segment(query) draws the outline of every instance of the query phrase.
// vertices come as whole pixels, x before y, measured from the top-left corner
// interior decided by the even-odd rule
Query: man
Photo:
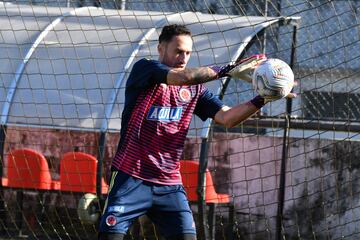
[[[193,43],[190,32],[184,25],[171,25],[163,27],[158,43],[159,61],[142,59],[135,63],[126,84],[125,99],[125,104],[122,116],[121,136],[117,152],[112,164],[112,174],[109,193],[100,225],[99,239],[122,240],[134,220],[145,213],[157,226],[164,237],[170,240],[196,240],[196,232],[193,218],[182,183],[179,168],[179,162],[193,112],[202,119],[212,118],[219,124],[229,127],[233,127],[248,118],[255,113],[266,103],[267,99],[259,96],[246,103],[231,108],[225,105],[201,84],[225,76],[240,77],[243,72],[240,65],[229,65],[222,67],[211,67],[185,68],[191,55]],[[263,57],[257,58],[260,62]]]

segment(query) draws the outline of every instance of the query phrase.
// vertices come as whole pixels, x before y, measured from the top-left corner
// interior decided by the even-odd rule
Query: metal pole
[[[3,172],[4,154],[5,145],[6,133],[6,129],[7,129],[6,125],[0,125],[0,180],[3,176]],[[0,189],[2,185],[2,181],[0,181]]]
[[[198,214],[199,230],[198,234],[199,240],[206,240],[210,237],[206,228],[207,226],[207,215],[205,198],[206,184],[206,171],[207,167],[208,145],[208,137],[204,137],[206,138],[202,138],[201,148],[200,155],[199,163],[198,176],[199,174],[198,181],[198,186],[197,190],[198,198]]]
[[[102,194],[102,177],[103,169],[102,171],[103,162],[105,154],[106,136],[106,132],[101,132],[100,134],[98,148],[98,153],[97,160],[98,158],[97,164],[96,183],[96,192],[99,199],[100,205],[102,209],[104,201],[104,199],[102,199],[103,195]]]
[[[281,240],[282,234],[283,213],[285,196],[286,178],[286,166],[288,151],[288,135],[289,131],[290,119],[289,117],[286,117],[286,126],[284,129],[283,142],[282,157],[280,175],[280,180],[278,194],[278,205],[276,221],[276,238],[277,240]]]
[[[290,118],[292,107],[292,100],[287,98],[286,105],[286,114],[284,131],[283,138],[282,160],[281,163],[280,177],[278,195],[278,205],[276,221],[276,239],[281,240],[283,233],[282,229],[283,223],[283,213],[285,201],[286,181],[286,165],[288,157],[289,145]],[[291,53],[290,67],[293,68],[294,64],[296,45],[296,37],[297,27],[294,25],[293,30],[292,46]]]
[[[4,157],[4,153],[6,134],[6,129],[7,129],[6,125],[0,125],[0,218],[2,222],[0,229],[0,234],[3,234],[4,231],[6,231],[7,221],[6,223],[7,216],[5,206],[3,190],[2,181],[3,173]]]
[[[121,8],[119,9],[124,10],[126,9],[126,0],[121,0]]]
[[[266,29],[264,29],[264,33],[262,37],[263,38],[262,45],[263,43],[262,48],[262,53],[265,54],[266,52],[266,48],[267,36]],[[267,17],[268,15],[268,0],[265,0],[264,9],[264,16]]]

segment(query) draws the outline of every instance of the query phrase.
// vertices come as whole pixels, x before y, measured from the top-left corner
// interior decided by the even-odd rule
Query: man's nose
[[[186,53],[181,53],[179,56],[179,61],[180,59],[181,63],[185,63],[186,59]]]

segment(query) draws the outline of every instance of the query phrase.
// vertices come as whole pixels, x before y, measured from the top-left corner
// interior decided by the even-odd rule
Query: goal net
[[[205,184],[207,190],[201,194],[196,193],[202,186],[192,186],[194,191],[188,194],[198,231],[198,239],[358,239],[360,216],[359,141],[360,121],[360,87],[359,1],[303,0],[292,1],[282,0],[203,0],[148,0],[7,0],[0,3],[0,175],[2,179],[0,193],[0,239],[18,238],[43,239],[97,239],[98,221],[107,195],[111,165],[119,143],[126,81],[134,63],[141,58],[158,59],[157,47],[159,34],[163,26],[172,23],[185,24],[192,32],[194,45],[189,67],[223,65],[255,54],[264,53],[268,57],[282,59],[292,67],[297,83],[293,90],[298,96],[294,99],[283,99],[268,104],[258,113],[234,128],[226,128],[209,120],[204,122],[194,115],[185,143],[182,159],[200,164],[200,170],[193,171],[188,177]],[[227,105],[232,106],[248,101],[255,96],[252,85],[244,81],[226,78],[204,84]],[[132,225],[126,239],[162,239],[161,234],[146,217],[142,217]],[[210,189],[212,194],[223,201],[210,201]]]

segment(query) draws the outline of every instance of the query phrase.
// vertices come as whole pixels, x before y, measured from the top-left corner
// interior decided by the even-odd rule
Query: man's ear
[[[161,55],[163,50],[163,44],[159,43],[157,47],[157,48],[159,55]]]
[[[162,61],[163,57],[165,53],[165,47],[166,49],[165,43],[159,43],[157,47],[157,48],[159,55],[159,61]]]

